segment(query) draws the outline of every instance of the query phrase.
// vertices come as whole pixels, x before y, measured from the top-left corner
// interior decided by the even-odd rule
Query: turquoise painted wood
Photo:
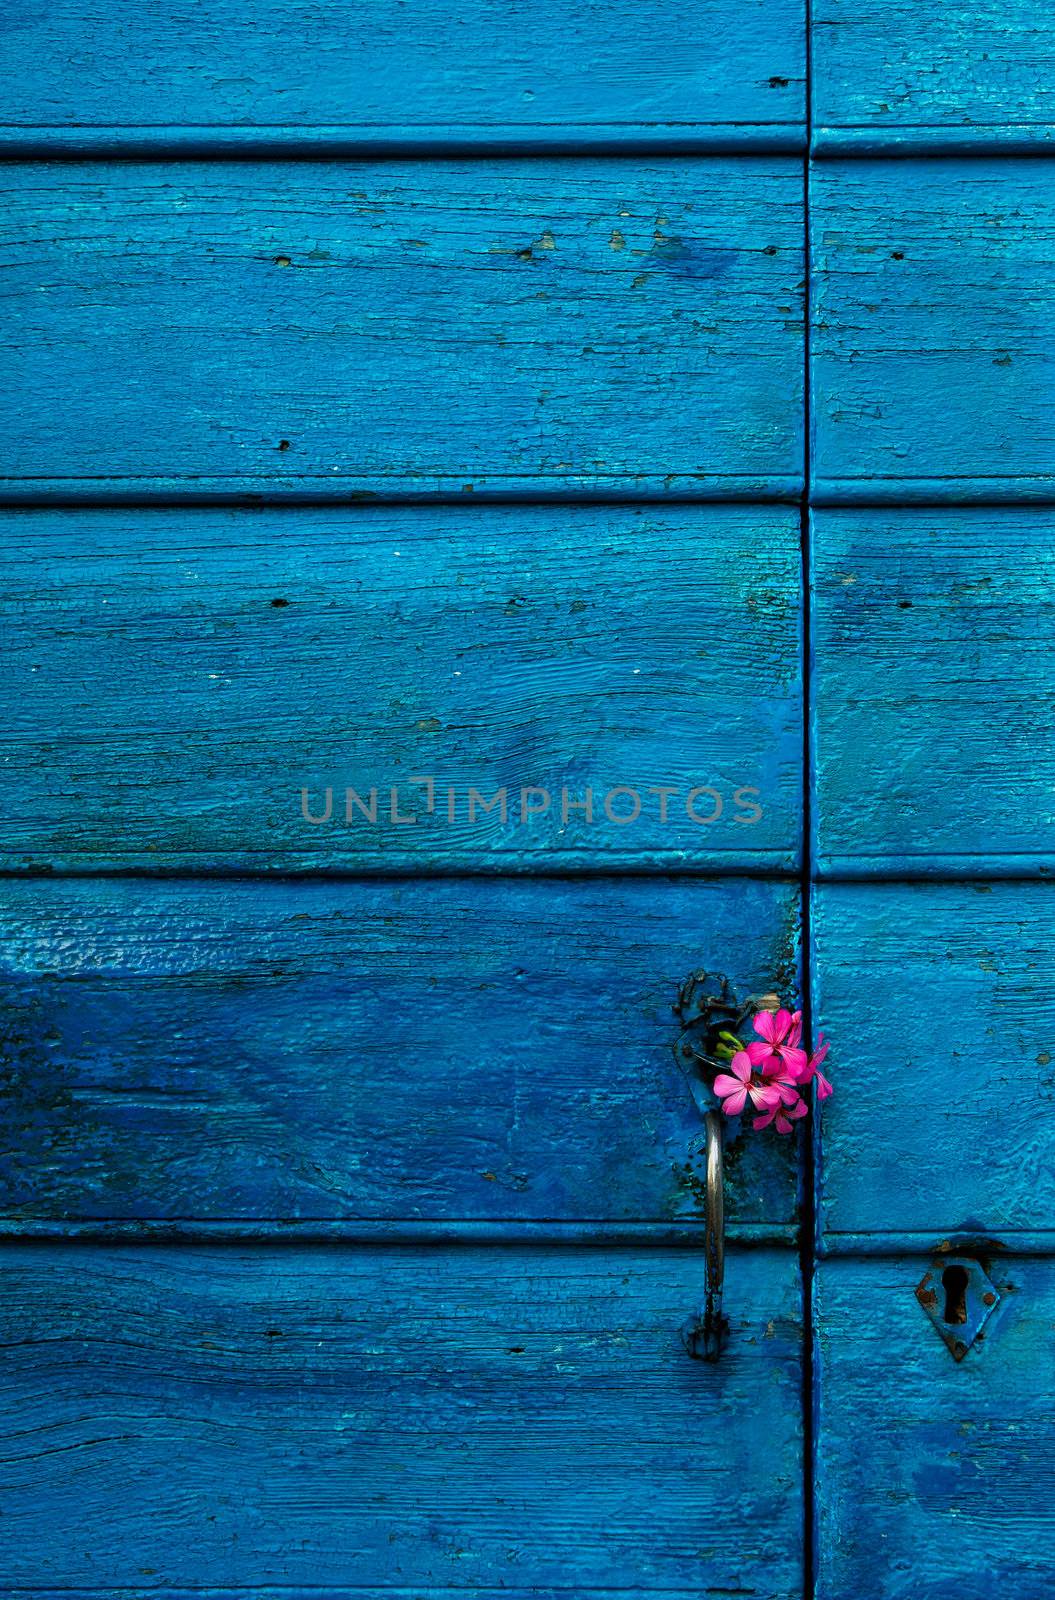
[[[703,1120],[675,1049],[680,1031],[671,1006],[681,982],[697,967],[724,969],[745,994],[795,982],[798,935],[797,892],[793,884],[643,880],[288,883],[102,880],[6,882],[0,895],[6,1117],[11,1135],[0,1166],[0,1208],[8,1217],[54,1219],[457,1219],[652,1222],[703,1214]],[[730,1222],[779,1226],[795,1222],[797,1200],[794,1152],[745,1137],[729,1149]]]
[[[812,91],[815,146],[820,150],[951,147],[993,151],[1044,146],[1055,134],[1055,16],[1048,7],[1025,0],[973,0],[970,6],[951,5],[942,0],[818,0],[812,7]]]
[[[814,1009],[832,1043],[830,1061],[841,1091],[824,1108],[821,1220],[825,1234],[919,1233],[937,1239],[955,1234],[1012,1240],[1017,1233],[1047,1230],[1055,1248],[1055,1161],[1050,1130],[1055,1064],[1055,883],[973,883],[955,884],[824,884],[816,891],[812,924]]]
[[[295,3],[271,0],[247,9],[229,0],[203,8],[61,0],[11,12],[0,57],[0,142],[62,147],[140,146],[148,142],[222,148],[311,142],[368,146],[450,140],[481,145],[583,143],[803,141],[805,117],[805,14],[801,0],[705,0],[688,9],[654,0],[593,6],[582,0],[558,8],[542,0],[522,0],[499,6],[475,0],[453,11],[435,0]]]
[[[811,178],[813,471],[819,501],[1051,497],[1055,484],[1055,372],[1048,319],[1055,283],[1051,243],[1055,227],[1055,164],[1046,159],[1009,161],[987,158],[970,160],[840,161],[817,162]]]
[[[800,1596],[801,1308],[796,1256],[786,1252],[736,1253],[728,1267],[736,1349],[719,1365],[688,1360],[677,1327],[699,1292],[701,1254],[660,1250],[473,1248],[419,1254],[401,1249],[159,1248],[9,1247],[2,1258],[4,1540],[0,1546],[0,1583],[75,1588],[147,1583],[154,1593],[224,1585],[255,1593],[272,1585],[374,1593],[413,1590],[530,1594],[539,1586],[568,1591],[745,1592],[781,1600]],[[730,1485],[758,1484],[750,1516],[730,1500]]]
[[[901,1255],[892,1259],[823,1261],[818,1274],[815,1313],[820,1355],[818,1451],[818,1600],[842,1600],[857,1593],[884,1600],[986,1600],[999,1592],[1025,1600],[1046,1600],[1055,1581],[1055,1561],[1049,1536],[1046,1487],[1053,1472],[1050,1397],[1054,1380],[1051,1328],[1055,1313],[1055,1270],[1051,1261],[993,1255],[988,1267],[1002,1298],[979,1344],[957,1366],[916,1300],[915,1291],[931,1259]]]
[[[261,492],[335,495],[492,492],[739,495],[795,493],[802,477],[803,171],[792,157],[523,161],[27,164],[11,167],[2,247],[8,297],[0,347],[8,378],[0,394],[0,479],[21,495]]]
[[[999,508],[831,510],[814,512],[812,523],[812,742],[816,772],[814,860],[822,873],[930,873],[941,875],[1048,872],[1055,868],[1055,681],[1052,600],[1055,577],[1055,518],[1048,509]]]
[[[0,469],[4,516],[5,881],[0,886],[0,1077],[7,1134],[0,1164],[0,1590],[20,1595],[324,1599],[749,1594],[780,1600],[962,1600],[1050,1594],[1051,1063],[1054,1056],[1049,509],[952,502],[1053,500],[1050,27],[1016,4],[969,14],[817,0],[806,84],[806,17],[792,1],[547,10],[378,5],[194,12],[57,3],[8,18],[0,139],[8,154]],[[808,986],[837,1086],[816,1145],[730,1132],[729,1346],[715,1366],[689,1360],[680,1330],[703,1296],[701,1095],[686,1077],[671,1000],[698,967],[727,972],[740,990]],[[344,790],[421,783],[437,788],[715,786],[727,807],[719,831],[544,813],[528,829],[489,811],[387,826],[340,818]],[[982,1341],[955,1363],[915,1291],[945,1248],[982,1257],[1001,1296]],[[812,626],[804,638],[797,521],[811,489]],[[337,827],[297,814],[333,785]],[[811,886],[810,946],[800,956],[800,890]],[[812,346],[802,329],[808,234]],[[815,162],[804,170],[806,92]]]
[[[573,508],[441,508],[11,512],[4,518],[6,639],[3,863],[9,870],[74,869],[504,871],[575,866],[795,869],[799,857],[802,775],[801,603],[798,512],[784,507]]]

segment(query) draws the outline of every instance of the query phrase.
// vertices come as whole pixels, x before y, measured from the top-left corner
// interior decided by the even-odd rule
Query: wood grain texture
[[[1004,145],[1049,142],[1055,129],[1055,13],[1031,0],[976,0],[968,7],[939,0],[818,0],[812,12],[812,76],[815,135],[819,148],[898,144]]]
[[[1016,1230],[1050,1228],[1055,1210],[1055,1170],[1050,1131],[1055,1078],[1055,883],[948,885],[821,885],[814,910],[814,1018],[832,1042],[831,1063],[839,1091],[824,1107],[822,1220],[825,1231],[1011,1235]]]
[[[2,841],[5,867],[144,867],[499,871],[535,865],[763,865],[795,868],[801,835],[801,624],[798,516],[788,508],[707,507],[654,510],[473,508],[9,513],[0,528],[8,553],[2,603],[5,671],[0,700],[8,735]]]
[[[1003,1295],[983,1338],[957,1366],[914,1296],[930,1258],[908,1256],[886,1261],[824,1261],[818,1268],[815,1318],[820,1359],[820,1412],[818,1432],[818,1600],[842,1600],[857,1593],[878,1600],[987,1600],[995,1594],[1015,1595],[1016,1600],[1047,1600],[1055,1580],[1045,1489],[1055,1471],[1050,1399],[1055,1378],[1051,1329],[1055,1314],[1055,1268],[1050,1261],[994,1258],[989,1274]]]
[[[770,158],[385,162],[26,164],[11,168],[3,241],[7,310],[0,336],[8,377],[0,398],[0,477],[36,491],[78,488],[345,493],[617,488],[622,492],[750,493],[794,489],[802,473],[802,168],[795,159]]]
[[[813,672],[811,688],[816,790],[814,809],[816,856],[822,871],[942,870],[1026,870],[1055,864],[1055,672],[1051,646],[1055,631],[1055,515],[1043,509],[821,511],[813,513]]]
[[[697,966],[726,972],[744,994],[795,985],[798,895],[793,887],[752,881],[597,880],[312,883],[79,881],[5,882],[0,895],[4,1099],[9,1138],[1,1165],[3,1210],[11,1216],[71,1218],[421,1218],[654,1220],[702,1215],[703,1121],[674,1050],[679,1028],[671,1008],[679,985]],[[729,1145],[730,1220],[786,1224],[796,1215],[794,1142],[747,1135]]]
[[[594,5],[582,0],[558,7],[544,0],[470,0],[455,11],[433,0],[356,0],[352,3],[263,0],[250,15],[232,0],[221,0],[205,9],[90,0],[62,0],[13,13],[5,31],[0,116],[3,138],[53,140],[63,147],[104,134],[117,147],[157,134],[231,145],[251,139],[344,139],[372,145],[394,140],[527,141],[544,146],[567,139],[625,141],[725,139],[775,131],[802,138],[805,119],[805,22],[803,0],[704,0],[690,9],[651,0]]]
[[[603,1587],[798,1596],[801,1584],[801,1325],[797,1258],[793,1253],[732,1255],[726,1281],[732,1332],[727,1358],[714,1366],[688,1358],[678,1328],[699,1297],[703,1253],[505,1250],[431,1251],[17,1248],[4,1251],[3,1342],[2,1583],[101,1586],[151,1578],[151,1587],[272,1584],[456,1590],[550,1587],[566,1594]]]
[[[152,1585],[148,1574],[140,1583],[93,1586],[90,1592],[94,1600],[245,1600],[249,1593],[259,1600],[380,1600],[401,1592],[387,1585],[352,1586],[331,1584],[321,1587],[311,1584],[254,1586],[250,1591],[244,1587],[208,1585],[191,1588],[169,1585],[160,1590]],[[519,1589],[507,1584],[499,1590],[473,1585],[458,1588],[429,1585],[427,1594],[437,1596],[458,1595],[460,1600],[566,1600],[567,1591],[557,1587],[547,1586]],[[32,1590],[35,1600],[79,1600],[85,1593],[84,1589],[34,1585]],[[696,1588],[689,1590],[662,1590],[663,1600],[698,1600],[700,1594],[722,1594],[722,1588]],[[591,1587],[587,1592],[592,1600],[619,1600],[628,1591],[618,1588]]]
[[[841,488],[863,499],[880,489],[896,495],[922,481],[934,498],[990,493],[994,485],[1008,493],[1052,493],[1055,452],[1055,369],[1048,320],[1055,289],[1055,162],[977,160],[871,161],[817,162],[811,183],[814,328],[811,362],[817,487],[821,495]]]

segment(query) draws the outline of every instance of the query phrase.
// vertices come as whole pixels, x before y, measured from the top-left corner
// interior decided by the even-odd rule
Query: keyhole
[[[946,1268],[942,1276],[942,1285],[946,1292],[946,1297],[943,1317],[946,1324],[966,1324],[967,1318],[966,1293],[969,1281],[968,1271],[961,1265],[952,1264]]]

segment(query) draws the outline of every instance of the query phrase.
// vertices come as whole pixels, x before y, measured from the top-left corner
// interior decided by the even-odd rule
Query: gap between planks
[[[273,1246],[277,1245],[432,1246],[505,1247],[536,1246],[636,1248],[643,1246],[703,1249],[704,1219],[675,1222],[540,1221],[416,1220],[379,1218],[370,1220],[156,1219],[57,1219],[0,1217],[0,1244],[55,1243],[181,1245],[189,1243]],[[792,1247],[798,1244],[798,1228],[793,1224],[728,1224],[727,1244],[740,1248]]]

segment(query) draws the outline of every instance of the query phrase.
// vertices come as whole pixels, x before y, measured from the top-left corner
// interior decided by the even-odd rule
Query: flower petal
[[[766,1114],[755,1117],[752,1125],[754,1129],[760,1129],[766,1127],[773,1121],[776,1114],[775,1110],[770,1109]]]
[[[796,1081],[808,1081],[809,1067],[806,1052],[801,1049],[782,1044],[777,1046],[777,1052],[788,1074]]]
[[[726,1116],[737,1116],[743,1111],[747,1097],[747,1091],[742,1087],[738,1086],[737,1091],[723,1100],[722,1109]]]
[[[796,1010],[791,1017],[791,1021],[786,1042],[791,1046],[797,1046],[800,1042],[802,1030],[802,1014],[801,1010]]]
[[[810,1066],[812,1070],[820,1065],[827,1056],[830,1046],[829,1042],[824,1041],[823,1034],[818,1034],[818,1047],[810,1059]]]
[[[755,1015],[752,1021],[752,1026],[761,1039],[765,1040],[772,1044],[776,1038],[774,1013],[763,1011]]]
[[[746,1051],[738,1051],[732,1058],[729,1064],[731,1072],[739,1079],[742,1084],[746,1084],[750,1079],[752,1071],[752,1063]]]
[[[817,1070],[815,1077],[817,1096],[818,1100],[822,1101],[828,1098],[833,1092],[833,1085]]]
[[[774,1107],[780,1103],[780,1091],[774,1087],[758,1084],[750,1086],[748,1091],[753,1104],[758,1108],[764,1108]]]
[[[757,1066],[764,1062],[773,1058],[772,1046],[768,1043],[758,1040],[746,1044],[745,1052],[753,1066]]]
[[[713,1086],[716,1094],[721,1098],[738,1093],[742,1090],[743,1086],[740,1080],[723,1073],[716,1076]]]

